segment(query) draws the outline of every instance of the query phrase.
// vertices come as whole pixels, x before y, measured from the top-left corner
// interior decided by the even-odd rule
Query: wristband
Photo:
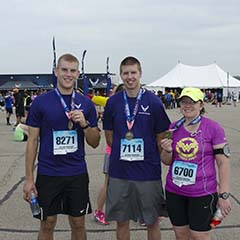
[[[81,127],[83,130],[88,128],[89,127],[89,123],[87,123],[87,125],[83,127]]]

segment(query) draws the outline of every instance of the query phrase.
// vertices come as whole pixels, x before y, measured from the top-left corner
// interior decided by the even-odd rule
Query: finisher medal
[[[134,137],[132,132],[130,131],[128,131],[125,136],[126,139],[128,140],[132,140],[133,138]]]
[[[73,126],[73,124],[71,120],[69,120],[68,125],[68,129],[71,130],[72,130]]]
[[[134,108],[133,109],[132,116],[131,114],[127,96],[126,91],[123,91],[123,95],[125,104],[125,110],[126,122],[128,130],[129,131],[125,134],[125,138],[128,140],[132,140],[134,137],[133,132],[131,131],[133,127],[137,113],[138,113],[139,103],[141,99],[143,92],[143,91],[141,88],[138,93]]]
[[[172,138],[173,131],[167,130],[165,133],[165,138],[169,139],[173,139]]]

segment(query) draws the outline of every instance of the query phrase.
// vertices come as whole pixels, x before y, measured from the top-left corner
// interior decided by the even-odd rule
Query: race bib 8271
[[[53,149],[54,155],[60,155],[74,152],[76,151],[78,147],[78,143],[77,132],[76,130],[66,130],[64,131],[53,131]]]

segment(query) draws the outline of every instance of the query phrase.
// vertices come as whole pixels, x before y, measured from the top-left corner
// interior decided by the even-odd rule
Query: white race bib
[[[172,169],[172,173],[173,183],[179,186],[180,187],[183,185],[190,185],[195,184],[196,179],[197,167],[198,167],[197,164],[187,162],[179,161],[174,161]]]
[[[66,130],[64,131],[53,131],[53,149],[54,155],[63,155],[69,153],[75,152],[78,148],[78,144],[77,131],[75,130]]]
[[[130,161],[143,161],[144,159],[144,144],[143,139],[137,138],[135,139],[129,140],[125,139],[121,139],[121,147],[120,158],[121,160]]]

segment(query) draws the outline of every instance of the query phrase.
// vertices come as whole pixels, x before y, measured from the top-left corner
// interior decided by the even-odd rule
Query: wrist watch
[[[214,155],[219,154],[223,154],[227,157],[229,158],[230,156],[230,151],[228,143],[227,145],[226,143],[223,147],[223,148],[214,149],[214,151],[213,149]]]
[[[222,193],[221,193],[217,196],[220,196],[218,197],[223,199],[226,200],[229,198],[230,194],[229,192],[224,192]]]
[[[83,130],[88,128],[90,126],[88,121],[87,120],[86,125],[87,126],[81,127]]]

